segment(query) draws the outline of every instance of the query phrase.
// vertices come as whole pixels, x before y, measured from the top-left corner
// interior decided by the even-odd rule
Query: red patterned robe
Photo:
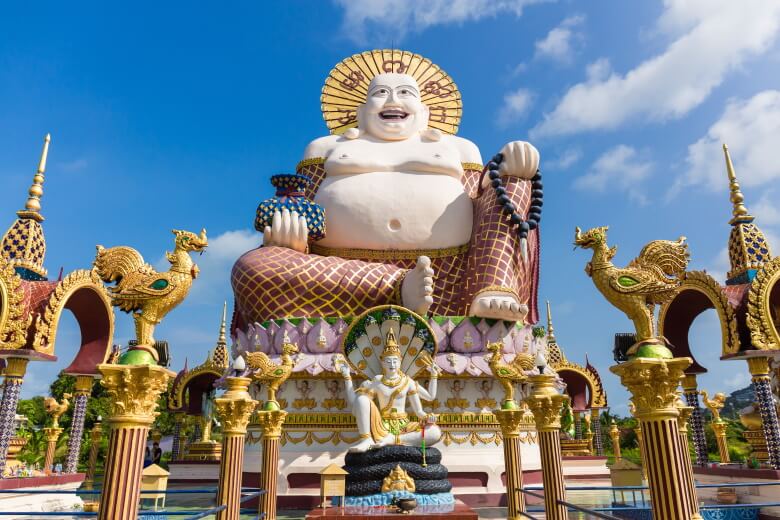
[[[482,165],[467,163],[464,167],[463,184],[474,205],[472,236],[469,244],[463,247],[431,251],[388,251],[344,250],[330,251],[312,244],[308,254],[281,247],[261,247],[245,253],[234,265],[231,277],[236,303],[233,327],[243,329],[246,324],[287,317],[333,317],[357,315],[371,307],[388,303],[400,304],[401,284],[406,273],[415,266],[419,254],[429,255],[435,273],[432,314],[448,316],[466,316],[473,298],[482,291],[497,291],[510,293],[530,308],[525,322],[532,324],[538,320],[537,298],[539,267],[539,228],[528,234],[528,261],[522,260],[517,232],[497,202],[494,190],[490,186],[480,191],[478,185],[482,170]],[[507,194],[523,216],[527,214],[531,199],[531,181],[504,176],[502,180]],[[297,171],[310,177],[312,181],[305,196],[311,200],[325,176],[324,159],[308,159],[299,164]]]

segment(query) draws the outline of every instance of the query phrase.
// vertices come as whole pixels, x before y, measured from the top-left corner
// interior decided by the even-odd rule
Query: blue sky
[[[197,260],[203,271],[188,300],[165,321],[156,334],[172,343],[175,369],[201,362],[216,340],[222,301],[230,298],[229,269],[236,257],[262,240],[251,228],[255,205],[270,194],[269,175],[292,171],[308,141],[327,132],[319,110],[319,90],[331,67],[344,57],[367,49],[395,46],[428,56],[455,79],[463,95],[464,115],[459,134],[476,142],[486,157],[512,139],[530,140],[540,149],[546,188],[540,298],[553,301],[557,337],[572,360],[590,359],[601,371],[614,411],[625,414],[627,394],[609,371],[613,333],[631,330],[629,322],[602,299],[582,270],[590,254],[571,251],[573,228],[610,224],[609,242],[619,246],[617,264],[627,263],[649,239],[689,237],[693,269],[706,269],[721,279],[728,266],[725,251],[730,213],[720,141],[728,142],[751,210],[777,248],[780,225],[774,183],[780,176],[775,140],[780,131],[779,49],[780,7],[774,0],[733,2],[725,0],[602,2],[503,0],[412,1],[366,0],[358,2],[238,2],[228,6],[200,3],[135,3],[130,7],[104,4],[4,6],[0,20],[0,202],[8,226],[24,202],[45,132],[53,134],[43,202],[49,274],[90,266],[96,245],[132,245],[157,265],[172,242],[171,228],[208,229],[212,247]],[[745,364],[718,362],[720,342],[715,316],[705,315],[696,322],[691,341],[696,357],[711,370],[701,385],[711,391],[730,391],[749,382]],[[63,325],[57,343],[58,363],[32,365],[23,395],[39,394],[74,354],[78,334],[71,320]],[[131,319],[121,314],[115,340],[124,344],[131,337]]]

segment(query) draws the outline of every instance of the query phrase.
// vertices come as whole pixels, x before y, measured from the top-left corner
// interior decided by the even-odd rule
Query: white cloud
[[[649,175],[653,166],[651,161],[643,159],[637,151],[632,147],[624,145],[618,145],[602,154],[594,163],[586,174],[575,180],[574,186],[579,189],[597,192],[604,192],[607,188],[614,189],[620,189],[627,193],[630,198],[643,205],[647,202],[646,198],[639,188],[640,183]]]
[[[567,149],[557,157],[547,161],[543,161],[542,165],[544,169],[559,170],[565,170],[580,160],[582,156],[582,151],[576,147]]]
[[[581,15],[567,17],[556,27],[549,31],[545,38],[535,41],[535,58],[547,58],[560,63],[571,63],[575,51],[572,44],[580,43],[583,39],[582,33],[574,30],[584,22],[585,17]]]
[[[373,32],[372,37],[379,40],[399,42],[408,32],[420,32],[431,26],[476,21],[485,18],[490,18],[502,13],[508,13],[520,17],[525,6],[549,0],[428,0],[424,1],[412,0],[334,0],[337,5],[344,9],[343,30],[351,40],[364,44],[369,27]]]
[[[723,282],[726,280],[728,271],[730,270],[730,263],[728,249],[725,245],[718,253],[717,255],[704,270],[716,280]],[[725,243],[726,236],[723,237]]]
[[[721,84],[728,73],[738,68],[749,58],[767,51],[775,40],[780,26],[780,3],[776,0],[665,0],[666,9],[657,24],[657,30],[672,40],[663,52],[648,59],[624,74],[611,72],[607,75],[603,69],[596,76],[590,69],[588,80],[570,87],[556,107],[530,132],[533,137],[569,134],[585,131],[614,129],[633,121],[661,121],[682,117],[705,100],[714,88]]]
[[[527,115],[535,96],[530,90],[524,88],[520,88],[505,95],[504,99],[504,103],[499,113],[498,121],[500,126],[506,126],[514,122],[520,121]]]
[[[743,388],[749,385],[751,381],[750,374],[746,371],[742,370],[738,370],[734,372],[733,371],[733,375],[725,380],[725,386],[727,390],[734,390]]]
[[[89,162],[84,158],[79,158],[74,160],[57,164],[60,170],[67,172],[76,172],[81,171],[85,169],[89,166]]]
[[[759,93],[746,100],[730,100],[721,116],[708,130],[707,134],[689,146],[686,160],[688,167],[687,172],[677,180],[670,192],[672,196],[685,186],[702,185],[714,191],[726,190],[728,186],[725,162],[722,149],[722,143],[727,143],[732,161],[740,183],[743,188],[763,185],[780,179],[780,163],[777,159],[777,139],[780,134],[780,90],[768,90]]]
[[[758,202],[749,206],[749,210],[756,216],[757,222],[761,225],[766,225],[775,226],[780,224],[780,210],[777,205],[777,198],[773,190],[770,189],[763,192]]]

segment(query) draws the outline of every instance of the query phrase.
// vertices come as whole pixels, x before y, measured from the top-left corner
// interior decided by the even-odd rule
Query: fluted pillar
[[[604,451],[600,417],[600,408],[591,408],[591,426],[593,434],[593,443],[595,454],[598,456],[604,456]]]
[[[91,394],[94,380],[93,376],[85,375],[80,375],[76,377],[74,405],[72,416],[71,427],[68,443],[68,450],[64,469],[64,473],[76,473],[83,435],[84,423],[88,399]]]
[[[567,507],[558,501],[565,501],[565,488],[562,469],[562,458],[560,442],[560,419],[562,406],[569,401],[569,397],[561,394],[556,390],[554,384],[557,376],[550,374],[542,374],[528,377],[533,388],[530,396],[525,400],[533,414],[538,434],[543,478],[545,509],[545,518],[552,520],[565,520],[569,517]]]
[[[616,424],[613,419],[610,427],[609,434],[611,441],[615,462],[619,462],[622,458],[620,443],[620,432]]]
[[[521,463],[521,453],[520,430],[524,414],[523,410],[501,409],[493,411],[502,431],[505,465],[507,508],[508,520],[520,520],[524,518],[519,514],[525,512],[525,501],[521,489],[523,485]]]
[[[107,420],[110,426],[109,448],[105,466],[105,473],[98,520],[136,520],[140,493],[141,475],[147,435],[158,413],[156,411],[158,398],[167,388],[168,380],[176,374],[160,366],[102,364],[97,367],[104,376],[101,382],[111,399],[109,406],[110,416]]]
[[[84,483],[84,488],[90,490],[93,488],[100,443],[102,436],[102,427],[99,416],[98,421],[94,424],[90,434],[90,447],[86,477]]]
[[[181,432],[185,414],[182,412],[176,412],[174,415],[174,425],[172,445],[172,449],[171,460],[176,461],[180,460],[181,456],[180,450],[182,446],[181,441]]]
[[[684,475],[685,479],[684,484],[689,504],[690,518],[693,520],[702,520],[699,508],[695,486],[695,481],[692,462],[690,455],[688,436],[689,422],[694,408],[689,406],[684,406],[682,400],[678,400],[677,403],[679,412],[678,423],[678,431],[680,442],[680,457],[684,464]]]
[[[287,413],[281,409],[257,412],[258,421],[262,432],[262,463],[259,487],[267,492],[260,496],[259,511],[260,515],[265,514],[265,520],[276,520],[277,483],[278,475],[279,449],[283,423],[286,418]]]
[[[253,400],[247,390],[252,379],[240,377],[229,377],[226,379],[227,391],[221,397],[214,400],[216,413],[222,424],[222,447],[217,505],[227,505],[226,509],[221,511],[217,515],[217,520],[239,520],[245,437],[249,420],[257,405],[257,401]]]
[[[5,470],[8,449],[10,441],[14,434],[15,419],[20,392],[29,359],[23,358],[7,358],[4,373],[3,396],[0,402],[0,479],[3,475]]]
[[[693,409],[689,423],[696,457],[695,463],[700,466],[705,466],[708,462],[708,454],[704,429],[703,412],[700,406],[699,393],[697,386],[696,374],[687,374],[683,377],[682,384],[683,393],[687,405]]]
[[[690,518],[689,499],[696,500],[696,496],[689,497],[684,487],[685,461],[681,460],[680,441],[677,421],[679,414],[676,404],[678,387],[686,369],[691,363],[691,358],[679,358],[665,359],[639,357],[612,367],[611,371],[620,377],[622,384],[632,393],[632,401],[636,407],[636,416],[642,428],[644,439],[645,457],[654,518],[669,520],[686,520]]]
[[[43,428],[45,440],[46,440],[47,444],[43,467],[45,471],[49,471],[54,472],[52,467],[56,450],[57,442],[63,430],[62,428],[56,427],[47,427]]]
[[[769,375],[769,366],[768,359],[764,357],[747,358],[755,395],[755,399],[758,404],[762,422],[762,426],[769,456],[769,464],[775,469],[780,469],[780,426],[778,422],[777,410],[773,398]]]

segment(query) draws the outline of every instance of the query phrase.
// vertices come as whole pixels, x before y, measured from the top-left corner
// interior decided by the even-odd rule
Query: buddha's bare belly
[[[384,250],[438,249],[463,245],[470,241],[473,217],[472,203],[459,180],[453,177],[439,174],[393,172],[371,172],[367,173],[325,177],[316,194],[315,201],[326,209],[327,236],[317,243],[321,246],[335,248],[379,249]]]

